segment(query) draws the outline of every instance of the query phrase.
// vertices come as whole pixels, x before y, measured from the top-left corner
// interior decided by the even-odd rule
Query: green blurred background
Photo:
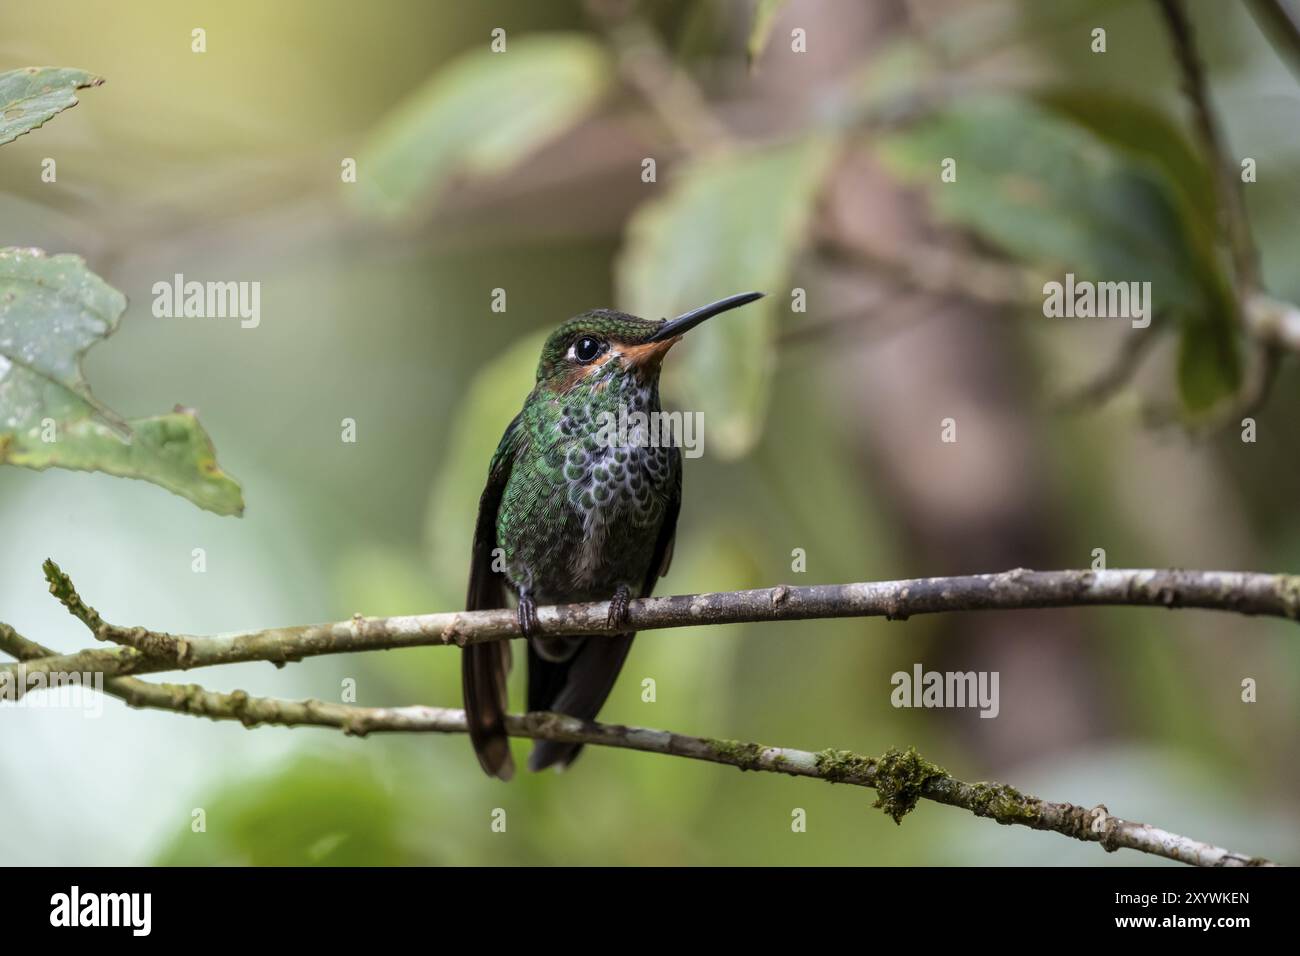
[[[673,354],[667,402],[706,411],[705,457],[688,461],[675,562],[659,593],[1088,565],[1101,547],[1110,566],[1295,570],[1300,558],[1294,363],[1284,364],[1250,445],[1232,428],[1194,439],[1180,426],[1227,404],[1250,354],[1221,306],[1222,249],[1184,249],[1212,211],[1165,34],[1149,2],[777,4],[768,44],[749,68],[753,2],[647,4],[354,2],[107,5],[48,0],[0,9],[0,70],[51,63],[106,76],[73,110],[0,151],[0,243],[76,253],[132,301],[119,333],[91,353],[86,370],[99,398],[128,416],[194,406],[248,501],[244,519],[218,518],[141,481],[0,468],[0,619],[60,650],[84,646],[87,635],[46,595],[39,564],[53,556],[108,620],[194,634],[460,606],[475,507],[492,447],[529,388],[540,333],[581,310],[613,304],[656,317],[757,285],[771,292],[766,313],[728,316]],[[0,863],[578,864],[1151,863],[924,804],[899,827],[871,806],[872,792],[594,747],[568,772],[497,782],[482,777],[466,739],[257,728],[130,710],[110,699],[102,717],[7,707],[0,713]],[[963,779],[993,779],[1285,862],[1300,859],[1299,654],[1294,625],[1207,613],[1096,609],[672,630],[640,638],[601,719],[813,750],[913,746]],[[1300,299],[1300,96],[1296,77],[1238,4],[1190,3],[1228,143],[1260,168],[1246,198],[1271,293]],[[1123,322],[1057,320],[973,301],[911,276],[935,249],[1108,278],[1159,278],[1159,342],[1137,376],[1103,406],[1065,416],[1056,399],[1103,368],[1133,334]],[[457,652],[434,648],[205,671],[192,677],[215,689],[334,700],[355,679],[361,704],[460,704]],[[893,709],[889,676],[912,667],[1001,672],[1001,714]],[[150,287],[180,271],[187,279],[262,282],[262,323],[152,317]],[[939,160],[959,156],[958,183],[938,189]],[[58,159],[58,183],[40,182],[42,158]],[[939,443],[943,418],[958,420],[957,444]],[[1244,677],[1259,680],[1258,703],[1240,702]],[[506,30],[507,52],[488,53],[492,29]],[[192,28],[207,30],[207,53],[191,53]],[[347,157],[358,159],[358,183],[339,181]],[[1107,52],[1090,52],[1093,28],[1107,29]],[[807,833],[790,831],[795,807],[808,810]],[[340,441],[342,419],[356,419],[357,443]],[[192,549],[206,549],[207,573],[191,572]],[[496,807],[508,811],[507,833],[489,829]],[[193,809],[206,811],[207,832],[190,832]],[[806,30],[807,53],[790,49],[793,29]],[[642,679],[656,680],[656,702],[641,701]]]

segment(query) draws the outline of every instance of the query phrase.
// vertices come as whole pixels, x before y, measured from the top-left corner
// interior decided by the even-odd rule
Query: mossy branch
[[[1077,840],[1099,843],[1107,852],[1127,848],[1196,866],[1270,866],[1274,864],[1147,825],[1114,817],[1104,806],[1087,807],[1044,800],[999,783],[968,783],[957,779],[911,750],[890,749],[878,759],[840,750],[809,751],[684,735],[654,729],[595,723],[552,712],[508,716],[507,729],[511,736],[598,745],[675,756],[737,767],[743,771],[773,772],[875,789],[879,795],[874,805],[899,822],[923,800],[949,805],[997,822],[1059,833]],[[159,709],[219,720],[236,720],[251,728],[260,725],[328,727],[356,736],[388,732],[461,734],[468,730],[463,710],[421,706],[364,707],[311,700],[296,701],[251,696],[244,692],[218,693],[193,685],[156,684],[128,677],[105,680],[105,690],[133,707]],[[51,652],[0,624],[0,647],[21,660],[41,659]]]
[[[68,575],[48,560],[44,569],[53,595],[98,638],[121,646],[60,655],[0,623],[0,647],[19,662],[0,666],[0,698],[21,696],[32,674],[102,673],[105,691],[131,705],[257,725],[332,727],[357,736],[378,732],[466,733],[464,711],[434,707],[361,707],[311,700],[295,701],[210,691],[196,685],[154,684],[129,675],[258,660],[280,665],[308,656],[437,644],[460,645],[519,637],[516,614],[505,610],[354,619],[332,624],[281,628],[217,637],[192,637],[111,625],[81,599]],[[642,599],[631,602],[626,626],[639,631],[707,624],[877,616],[899,621],[912,615],[948,611],[1111,605],[1200,608],[1297,620],[1300,616],[1300,577],[1240,572],[1140,570],[1038,572],[1019,569],[999,574],[756,590]],[[631,749],[877,789],[876,805],[898,822],[922,799],[958,807],[1000,823],[1056,832],[1112,850],[1128,848],[1191,864],[1225,866],[1272,865],[1267,861],[1113,816],[1104,806],[1088,808],[1031,797],[1003,784],[962,782],[910,750],[891,749],[877,759],[835,749],[813,752],[586,721],[555,713],[531,713],[507,718],[507,730],[512,736]],[[540,632],[599,636],[609,633],[607,602],[539,608]]]
[[[778,586],[753,590],[642,598],[630,602],[625,626],[610,627],[608,601],[541,607],[537,611],[539,634],[606,636],[624,630],[644,631],[703,625],[866,617],[906,620],[909,616],[943,612],[1105,606],[1192,608],[1300,620],[1300,576],[1228,571],[1148,570],[1083,570],[1037,571],[1017,569],[1002,573],[832,585]],[[326,624],[281,627],[219,636],[193,636],[109,625],[77,595],[69,578],[52,561],[45,564],[52,593],[101,640],[121,645],[110,649],[93,648],[28,662],[26,671],[89,672],[115,677],[263,660],[279,666],[313,656],[423,646],[470,644],[520,638],[516,612],[509,610],[464,611],[393,617],[362,617]],[[16,664],[0,665],[0,686],[15,675]]]

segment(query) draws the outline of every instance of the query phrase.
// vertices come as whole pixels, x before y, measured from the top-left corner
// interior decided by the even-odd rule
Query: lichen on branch
[[[98,638],[121,646],[60,655],[0,622],[0,647],[19,662],[0,666],[0,697],[21,695],[27,675],[84,672],[104,675],[104,690],[132,706],[240,722],[249,728],[261,725],[332,727],[354,736],[384,732],[467,733],[464,711],[438,707],[363,707],[312,700],[296,701],[211,691],[197,685],[155,684],[130,675],[256,660],[281,665],[307,656],[436,644],[459,645],[518,637],[516,615],[505,610],[354,619],[333,624],[278,628],[223,637],[192,637],[112,625],[82,599],[69,576],[50,560],[44,567],[52,594]],[[1115,605],[1201,608],[1295,619],[1300,615],[1300,577],[1239,572],[1141,570],[1036,572],[1019,569],[999,574],[767,589],[643,599],[631,602],[628,624],[638,630],[753,621],[882,616],[891,620],[944,611]],[[1105,806],[1088,807],[1044,800],[999,783],[961,781],[911,749],[891,748],[877,758],[834,749],[811,752],[742,741],[687,736],[660,730],[595,723],[556,713],[530,713],[506,718],[510,736],[628,749],[876,789],[875,805],[898,823],[924,800],[958,807],[998,823],[1054,832],[1112,850],[1127,848],[1195,865],[1232,866],[1272,865],[1267,861],[1111,815]],[[607,602],[540,608],[541,633],[609,634]]]

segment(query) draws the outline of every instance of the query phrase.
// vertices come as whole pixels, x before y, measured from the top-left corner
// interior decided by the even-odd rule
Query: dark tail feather
[[[480,763],[486,773],[507,781],[513,776],[514,769],[505,723],[508,705],[507,694],[507,679],[510,667],[510,648],[504,640],[466,646],[462,652],[463,695],[469,734]]]
[[[528,710],[533,711],[553,711],[586,720],[594,719],[609,695],[631,646],[634,634],[587,638],[568,661],[554,662],[545,660],[529,645],[528,666]],[[583,744],[536,740],[528,764],[530,770],[539,771],[555,765],[569,766],[580,752]]]

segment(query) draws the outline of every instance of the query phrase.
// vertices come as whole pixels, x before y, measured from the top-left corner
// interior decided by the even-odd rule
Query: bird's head
[[[598,381],[607,377],[632,375],[649,385],[658,378],[663,357],[684,334],[711,317],[762,298],[764,293],[751,292],[728,297],[670,320],[651,320],[608,309],[600,309],[583,313],[565,322],[549,336],[543,348],[537,372],[538,386],[564,394],[580,384]]]

